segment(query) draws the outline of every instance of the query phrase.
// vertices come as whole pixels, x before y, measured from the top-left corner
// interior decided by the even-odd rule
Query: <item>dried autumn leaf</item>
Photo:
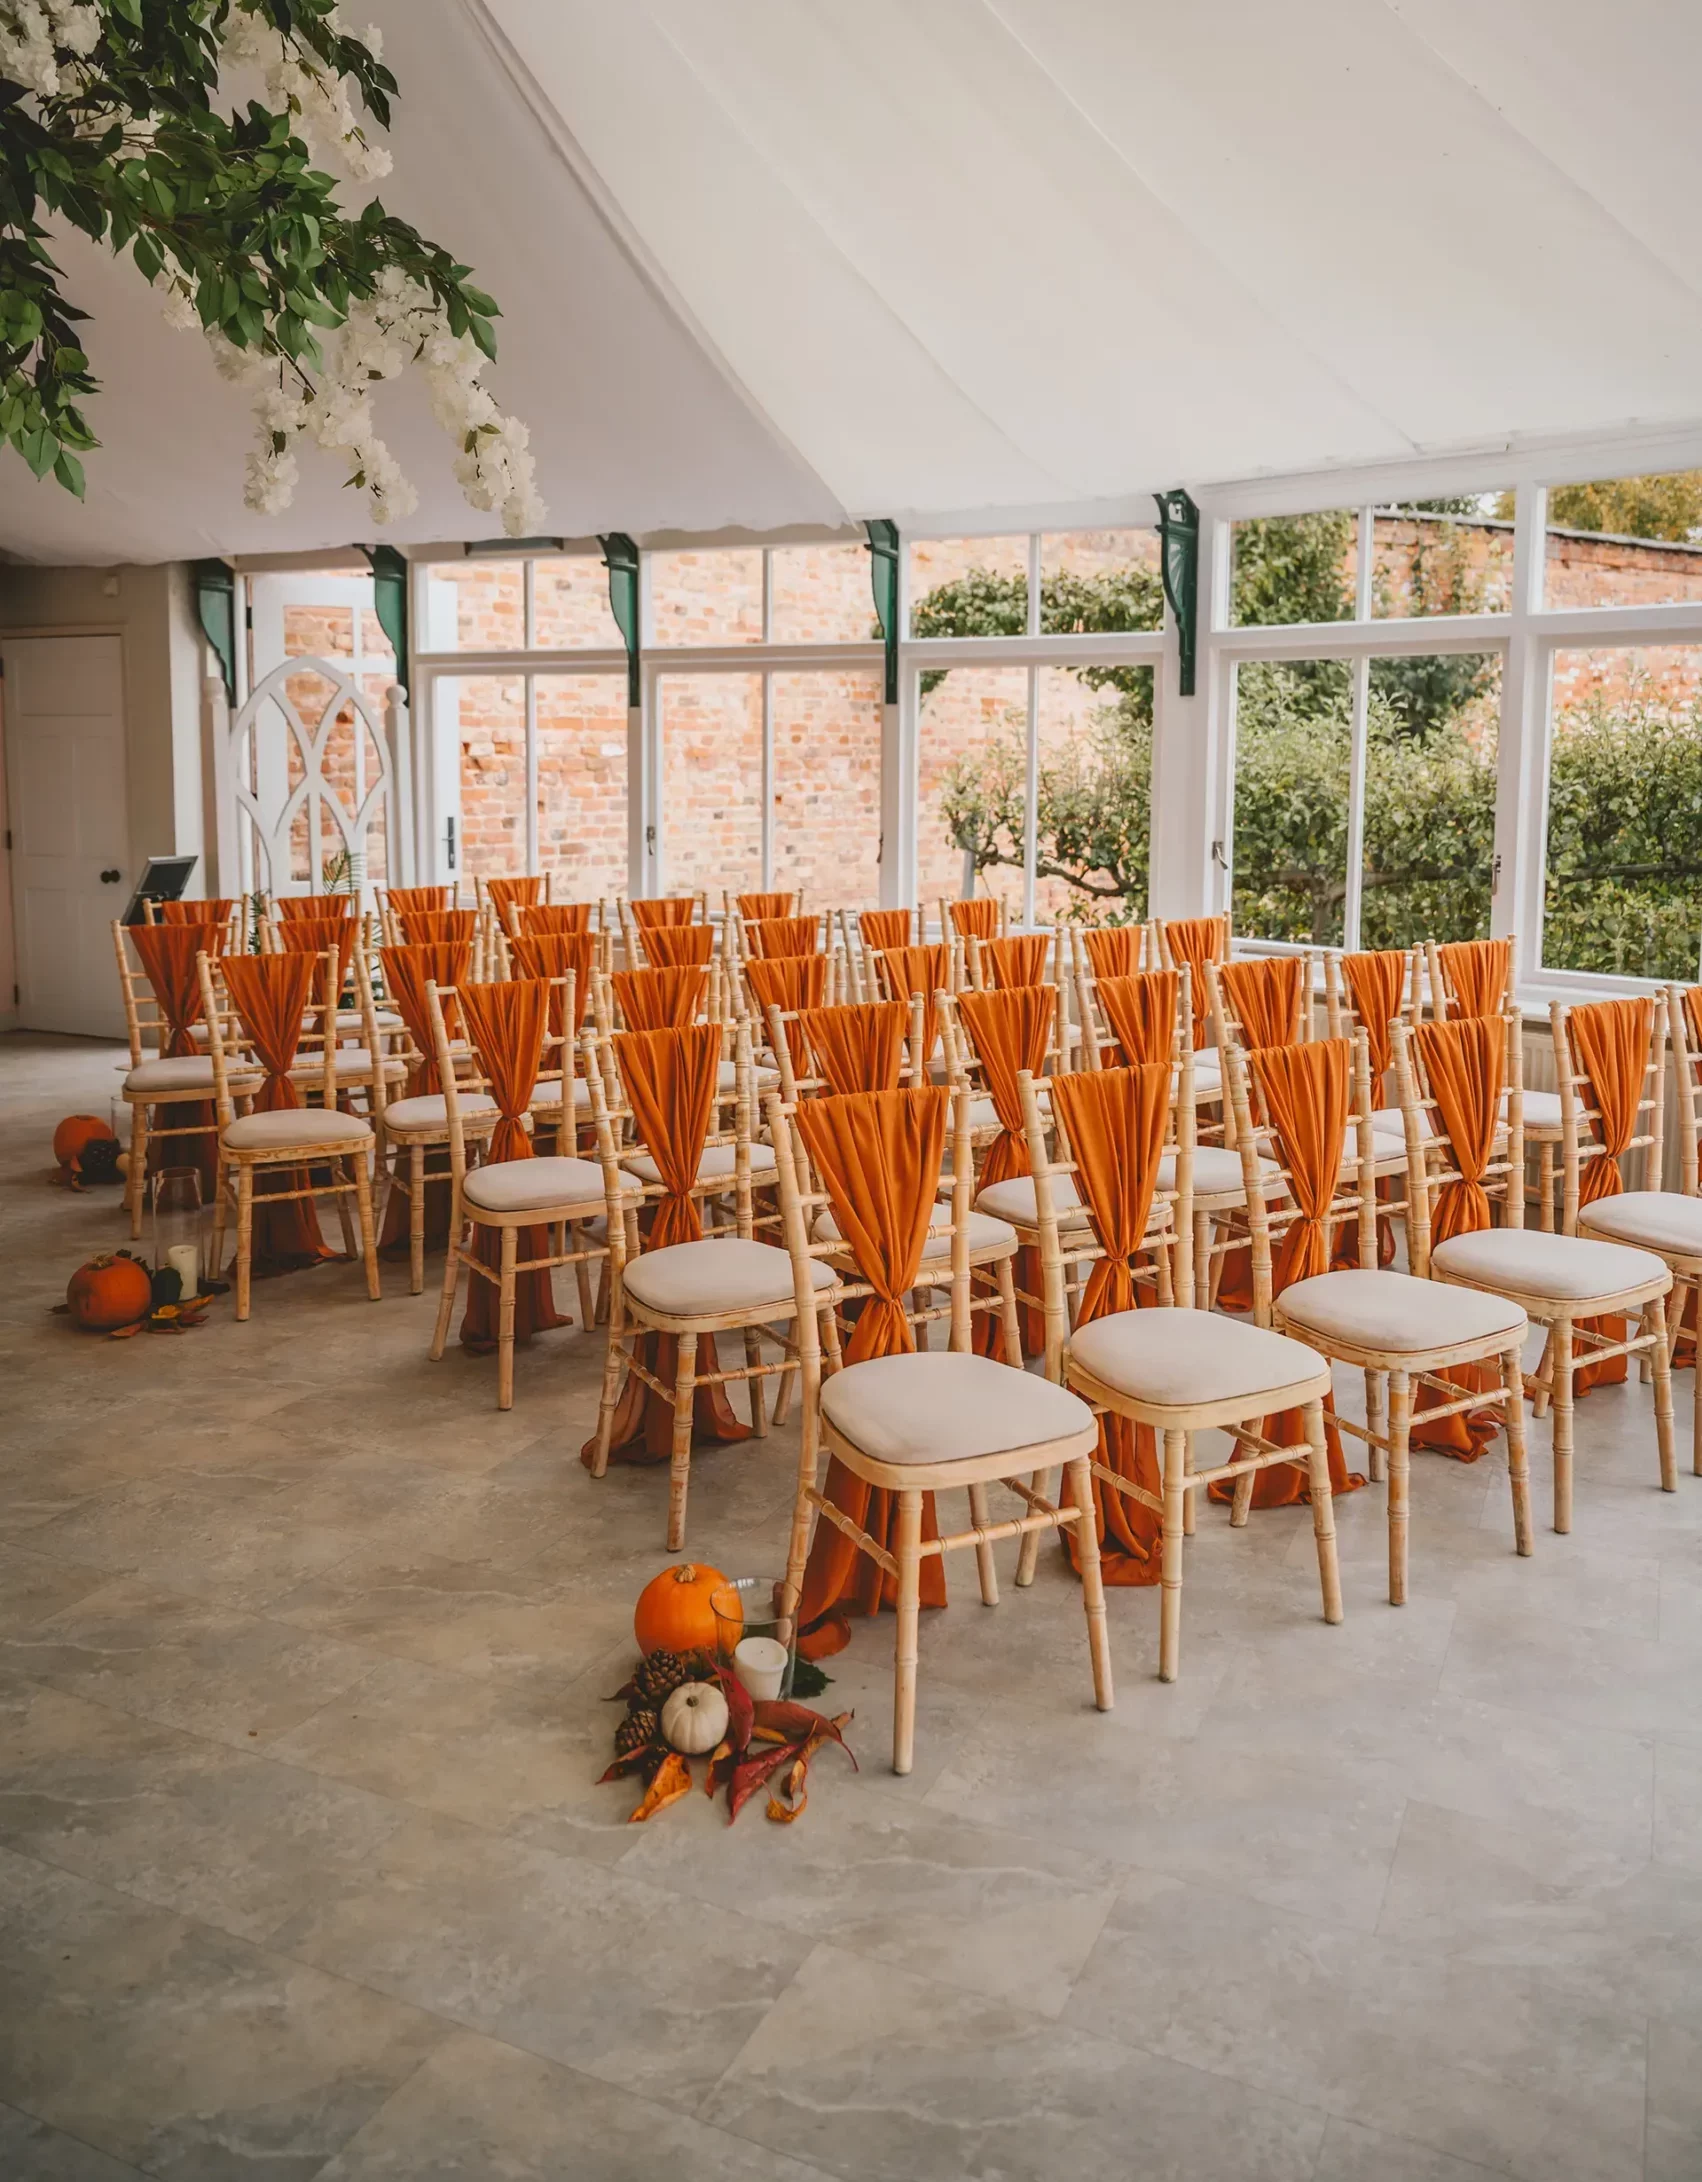
[[[746,1687],[736,1674],[726,1671],[721,1678],[729,1709],[728,1739],[734,1752],[742,1756],[750,1741],[754,1714],[753,1702]]]
[[[705,1778],[704,1793],[712,1799],[718,1786],[718,1777],[722,1769],[732,1757],[731,1744],[724,1738],[711,1754]]]
[[[775,1747],[743,1762],[735,1769],[729,1787],[729,1824],[733,1821],[747,1802],[786,1763],[800,1754],[800,1746],[788,1744]]]
[[[768,1700],[755,1706],[755,1736],[778,1734],[787,1740],[803,1744],[822,1737],[843,1744],[842,1728],[854,1717],[849,1711],[831,1720],[812,1708],[790,1701]]]
[[[806,1783],[811,1745],[800,1753],[791,1767],[785,1771],[779,1784],[770,1794],[766,1814],[769,1820],[785,1824],[793,1823],[807,1807],[808,1798]]]
[[[685,1757],[670,1751],[663,1760],[640,1803],[630,1815],[629,1823],[644,1823],[658,1811],[688,1795],[691,1785],[690,1769]]]
[[[114,1340],[128,1339],[140,1334],[143,1329],[143,1322],[137,1321],[126,1326],[115,1329],[107,1337]]]

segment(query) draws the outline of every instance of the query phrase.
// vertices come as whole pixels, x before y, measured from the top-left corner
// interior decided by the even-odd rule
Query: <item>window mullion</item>
[[[525,869],[528,874],[536,875],[540,870],[539,786],[539,765],[535,676],[529,673],[525,677]]]
[[[1038,816],[1039,740],[1038,667],[1029,666],[1027,680],[1026,759],[1023,859],[1023,921],[1025,926],[1033,926],[1036,913]]]
[[[1354,662],[1350,733],[1350,760],[1342,946],[1349,951],[1357,951],[1361,944],[1361,928],[1364,860],[1364,834],[1370,659],[1362,656]]]

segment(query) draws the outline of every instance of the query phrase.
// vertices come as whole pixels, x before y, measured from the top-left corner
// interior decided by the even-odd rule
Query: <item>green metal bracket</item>
[[[396,548],[383,544],[363,549],[372,571],[374,590],[374,609],[379,623],[392,647],[396,663],[396,678],[405,692],[409,691],[409,574],[407,561]]]
[[[628,665],[628,709],[636,709],[642,702],[639,551],[632,538],[623,532],[599,536],[608,573],[611,611],[625,643]]]
[[[871,580],[875,610],[885,647],[885,703],[894,704],[898,701],[899,587],[899,534],[895,523],[888,519],[870,519],[865,522],[868,548],[871,554]]]
[[[1193,696],[1196,685],[1199,510],[1188,493],[1180,488],[1155,496],[1159,512],[1162,582],[1179,638],[1179,695]]]
[[[229,701],[234,706],[236,699],[236,628],[234,571],[223,559],[199,559],[192,564],[197,616],[203,632],[218,657]]]

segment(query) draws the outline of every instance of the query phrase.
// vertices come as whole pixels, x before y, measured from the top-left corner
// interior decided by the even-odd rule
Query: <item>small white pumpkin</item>
[[[660,1724],[664,1739],[673,1750],[687,1756],[708,1754],[716,1748],[725,1735],[729,1722],[728,1703],[717,1683],[697,1681],[684,1684],[670,1693],[662,1708]]]

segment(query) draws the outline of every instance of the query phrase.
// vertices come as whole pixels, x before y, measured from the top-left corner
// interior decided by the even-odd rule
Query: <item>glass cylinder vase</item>
[[[188,1167],[173,1167],[160,1170],[151,1180],[154,1271],[176,1270],[181,1278],[181,1301],[190,1301],[200,1292],[205,1214],[198,1171]]]

